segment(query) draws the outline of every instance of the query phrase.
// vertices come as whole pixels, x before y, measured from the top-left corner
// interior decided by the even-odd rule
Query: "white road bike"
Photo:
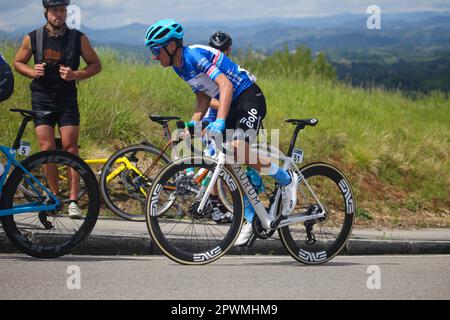
[[[267,199],[264,201],[249,181],[245,167],[234,163],[226,151],[218,151],[214,158],[194,155],[176,160],[163,169],[155,179],[147,199],[146,208],[146,221],[148,230],[154,242],[167,257],[181,264],[198,265],[210,263],[220,258],[231,249],[239,234],[244,222],[244,195],[248,198],[256,213],[251,224],[255,235],[247,245],[252,245],[255,239],[268,239],[277,231],[284,247],[291,256],[298,261],[307,264],[322,264],[332,259],[344,248],[352,232],[355,209],[355,201],[351,186],[345,175],[332,165],[324,163],[311,163],[298,169],[297,164],[302,162],[304,152],[295,146],[299,132],[307,126],[317,126],[318,119],[290,119],[285,121],[296,126],[287,155],[271,145],[258,145],[259,154],[280,160],[284,169],[296,171],[299,177],[297,193],[297,204],[293,211],[287,215],[282,215],[281,186],[275,184],[274,190],[266,190]],[[217,225],[209,216],[207,207],[209,196],[215,183],[220,183],[222,198],[226,197],[232,209],[233,217],[230,224]],[[168,210],[165,214],[158,214],[158,207],[163,206],[168,200],[176,198],[184,215],[175,215]],[[194,168],[195,176],[186,176],[187,168]]]

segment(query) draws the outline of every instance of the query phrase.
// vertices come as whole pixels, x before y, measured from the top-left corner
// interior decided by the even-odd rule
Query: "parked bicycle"
[[[146,221],[148,230],[152,238],[163,253],[171,259],[179,263],[196,265],[210,263],[220,258],[232,247],[239,234],[243,224],[244,194],[256,212],[252,225],[255,237],[248,245],[252,245],[255,238],[266,239],[271,238],[276,230],[284,247],[293,258],[305,264],[321,264],[330,260],[340,252],[349,239],[353,226],[355,207],[355,200],[349,181],[336,167],[325,163],[314,163],[298,168],[296,162],[300,163],[303,157],[303,151],[295,147],[299,132],[307,126],[317,126],[318,119],[291,119],[286,122],[296,125],[287,155],[283,154],[268,144],[257,152],[277,151],[284,169],[295,170],[299,176],[296,207],[292,213],[286,216],[281,214],[281,188],[276,183],[274,190],[268,194],[267,208],[248,179],[244,166],[235,164],[223,150],[218,150],[215,159],[202,156],[185,157],[174,161],[161,171],[154,181],[147,200],[146,209]],[[232,204],[233,217],[230,224],[218,225],[211,221],[206,213],[205,207],[213,185],[218,182],[224,187],[227,198]],[[184,214],[182,217],[174,217],[170,207],[165,214],[159,214],[159,208],[167,203],[168,198],[175,198],[182,204],[181,208]],[[194,168],[197,176],[201,171],[205,177],[202,181],[200,189],[198,182],[185,174],[187,168]]]
[[[49,112],[15,109],[10,110],[19,113],[24,117],[12,148],[0,145],[0,150],[7,159],[6,171],[0,178],[0,192],[1,196],[0,215],[3,228],[6,234],[13,244],[23,252],[32,256],[40,258],[51,258],[58,257],[71,252],[90,234],[96,223],[100,208],[98,185],[94,174],[88,165],[76,155],[60,150],[44,151],[28,156],[30,151],[30,145],[21,141],[27,124],[35,117],[48,116]],[[80,220],[71,220],[66,212],[70,198],[70,194],[73,188],[84,190],[83,195],[77,200],[84,218]],[[64,181],[50,182],[46,175],[47,169],[51,166],[59,172],[66,172],[67,176],[71,176],[74,181],[69,178]],[[20,163],[15,159],[18,153],[28,157]],[[23,186],[32,193],[26,195],[19,186]],[[7,176],[13,166],[14,170]]]

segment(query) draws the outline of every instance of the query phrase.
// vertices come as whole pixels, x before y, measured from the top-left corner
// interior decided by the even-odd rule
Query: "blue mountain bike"
[[[98,185],[94,174],[88,165],[76,155],[60,150],[56,150],[39,152],[28,157],[20,163],[15,159],[18,154],[28,156],[31,146],[21,140],[27,125],[33,118],[49,115],[51,112],[12,109],[11,112],[18,112],[24,117],[12,148],[0,145],[0,150],[7,159],[5,174],[0,177],[0,217],[4,231],[13,244],[24,253],[39,258],[55,258],[71,252],[76,247],[88,236],[94,227],[97,220],[100,208],[100,197]],[[68,206],[71,201],[76,201],[81,211],[83,218],[78,220],[70,219],[67,213]],[[66,179],[60,179],[61,172],[65,173]],[[13,166],[14,170],[8,175]]]

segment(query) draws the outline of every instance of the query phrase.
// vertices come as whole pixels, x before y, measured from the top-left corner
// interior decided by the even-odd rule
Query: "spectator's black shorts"
[[[53,127],[57,124],[59,128],[66,126],[80,126],[80,116],[78,106],[77,99],[70,99],[58,98],[52,99],[48,97],[48,95],[37,92],[32,92],[32,110],[37,111],[50,111],[53,113],[48,116],[34,119],[35,128],[42,125],[48,125]]]
[[[232,139],[227,134],[225,139],[230,140],[244,140],[249,143],[255,140],[258,132],[261,126],[261,123],[266,114],[266,102],[263,94],[259,87],[255,84],[253,85],[241,93],[241,94],[236,101],[232,103],[229,113],[226,120],[226,129],[235,129]]]

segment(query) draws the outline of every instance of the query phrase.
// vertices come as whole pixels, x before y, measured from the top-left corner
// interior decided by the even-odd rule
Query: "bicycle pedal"
[[[256,235],[252,235],[251,237],[246,244],[246,247],[251,248],[256,240],[257,239]]]

